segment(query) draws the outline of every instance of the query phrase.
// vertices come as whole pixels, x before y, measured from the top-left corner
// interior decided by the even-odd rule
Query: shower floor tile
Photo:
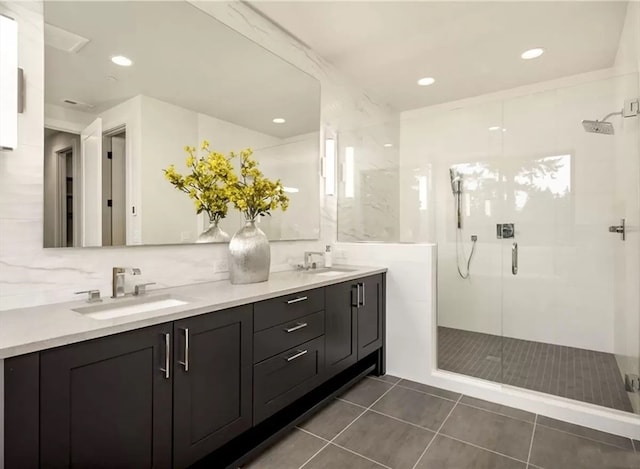
[[[504,337],[438,326],[438,365],[441,369],[524,388],[625,411],[633,412],[617,363],[613,354]]]

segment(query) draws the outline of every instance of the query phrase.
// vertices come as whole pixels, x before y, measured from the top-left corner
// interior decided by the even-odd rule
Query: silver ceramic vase
[[[229,244],[229,264],[230,280],[232,284],[247,284],[267,281],[269,277],[270,263],[270,247],[268,239],[264,232],[257,227],[254,220],[247,220],[244,227],[242,228],[234,235]]]
[[[208,229],[201,233],[197,239],[195,243],[224,243],[229,242],[230,236],[218,226],[219,221],[215,221],[210,223]]]

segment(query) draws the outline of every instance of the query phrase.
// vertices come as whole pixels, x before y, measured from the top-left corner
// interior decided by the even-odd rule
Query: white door
[[[81,246],[85,247],[96,246],[102,246],[102,119],[98,118],[81,132],[81,192],[82,196],[81,205]]]

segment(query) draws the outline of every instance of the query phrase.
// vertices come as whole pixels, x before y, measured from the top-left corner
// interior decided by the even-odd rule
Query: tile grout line
[[[444,433],[439,433],[438,436],[456,441],[464,444],[470,446],[474,447],[483,451],[495,454],[505,458],[509,459],[526,464],[526,461],[517,458],[491,449],[480,446],[474,443],[469,442],[449,435]]]
[[[376,464],[377,465],[386,469],[392,469],[391,467],[383,464],[375,460],[356,452],[350,449],[333,442],[329,445],[335,446],[341,449],[351,453],[367,460]]]
[[[462,393],[458,399],[437,430],[416,462],[411,469],[416,469],[416,468],[426,453],[437,437],[447,421],[455,409],[458,405],[463,396]]]
[[[396,387],[397,383],[395,383],[388,389],[377,399],[368,407],[363,410],[356,418],[343,429],[319,450],[315,453],[306,461],[298,469],[303,469],[309,462],[335,440],[344,432],[349,428],[358,420],[374,405],[388,393],[394,388]]]
[[[607,445],[607,446],[619,449],[627,450],[629,448],[624,448],[615,444],[601,440],[586,436],[582,435],[569,431],[549,426],[544,424],[539,423],[537,424],[547,429],[587,440],[596,443]],[[619,435],[611,434],[604,432],[603,433],[610,435],[615,436],[626,439],[626,438]],[[631,440],[632,450],[635,450],[633,439],[629,438]],[[591,430],[600,431],[587,427],[583,427]],[[561,422],[566,423],[571,423],[567,422],[560,420]]]
[[[480,446],[474,443],[469,442],[443,433],[439,433],[439,436],[460,442],[461,443],[510,459],[526,464],[526,461],[514,457],[491,449]],[[419,425],[379,411],[374,409],[368,409],[372,412],[400,422],[404,423],[435,434],[435,430],[425,427]],[[357,452],[344,447],[334,442],[331,442],[332,445],[339,447],[353,453],[366,459],[370,459],[369,458]],[[314,433],[299,427],[295,427],[309,434],[325,441],[330,441],[325,438],[315,434]],[[342,402],[353,404],[348,401],[340,399]],[[352,405],[367,409],[365,407],[354,404]],[[382,463],[372,460],[372,461],[384,466]],[[525,423],[529,423],[533,424],[533,422],[523,422]]]
[[[533,428],[528,455],[526,463],[527,463],[527,469],[529,468],[530,464],[531,456],[533,445],[536,429],[537,424],[538,414],[536,414],[533,426]]]

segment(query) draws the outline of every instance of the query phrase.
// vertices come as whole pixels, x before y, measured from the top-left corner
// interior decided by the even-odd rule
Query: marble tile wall
[[[104,294],[110,292],[110,267],[122,265],[140,267],[143,272],[143,280],[157,282],[159,288],[227,278],[226,246],[205,246],[201,245],[122,248],[42,249],[43,187],[43,139],[44,111],[43,99],[44,81],[44,58],[42,2],[0,2],[0,11],[19,20],[19,65],[26,71],[26,112],[19,117],[19,148],[12,152],[0,152],[0,310],[73,300],[73,291],[100,288]],[[392,111],[352,85],[314,53],[241,2],[192,2],[196,6],[320,80],[322,89],[321,106],[322,126],[337,132],[370,126],[393,119]],[[306,242],[272,242],[272,270],[289,269],[289,264],[300,260],[304,251],[318,248],[336,240],[337,197],[321,196],[321,240]]]

